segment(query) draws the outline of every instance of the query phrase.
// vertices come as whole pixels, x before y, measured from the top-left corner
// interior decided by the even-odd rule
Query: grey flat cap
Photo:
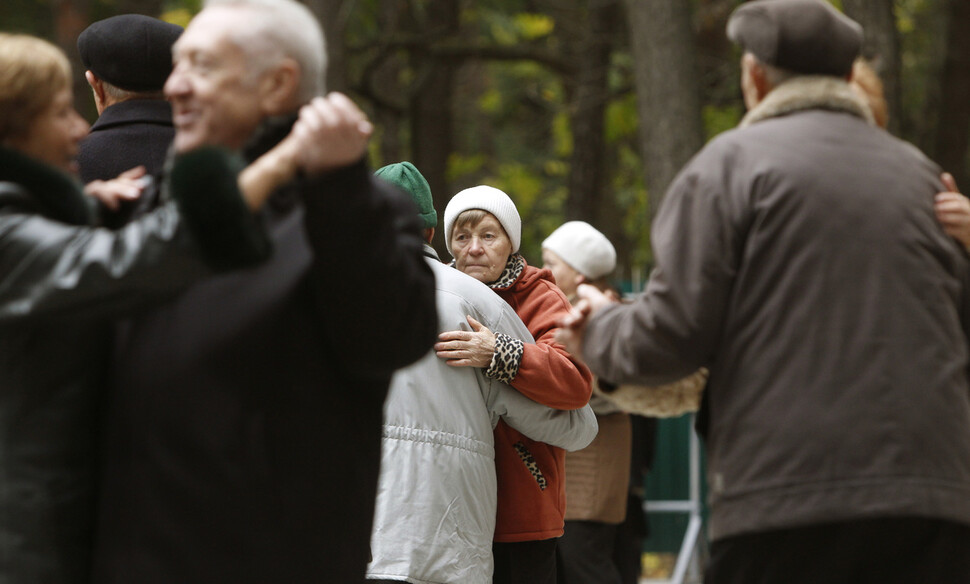
[[[183,27],[146,16],[135,14],[125,14],[98,21],[92,24],[79,35],[77,44],[82,63],[86,69],[91,71],[99,78],[119,88],[130,91],[151,92],[161,90],[172,69],[172,47],[183,31]]]
[[[727,26],[727,37],[764,63],[797,73],[845,77],[851,72],[853,63],[860,53],[863,40],[863,32],[860,25],[823,0],[755,0],[741,5],[732,13]]]

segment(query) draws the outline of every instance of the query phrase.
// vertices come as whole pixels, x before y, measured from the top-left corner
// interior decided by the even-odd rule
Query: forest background
[[[484,183],[503,189],[515,200],[523,220],[523,252],[531,263],[540,264],[540,241],[564,220],[581,219],[594,224],[616,244],[619,259],[615,282],[635,291],[650,267],[649,226],[664,193],[679,168],[713,136],[735,126],[745,112],[739,89],[739,52],[724,38],[725,22],[739,0],[304,0],[325,26],[330,62],[327,87],[347,93],[372,117],[377,129],[370,155],[374,166],[410,159],[429,180],[440,216],[449,198],[462,188]],[[833,4],[865,26],[865,52],[883,81],[890,110],[890,132],[917,145],[970,190],[970,0],[832,0]],[[75,63],[77,108],[92,122],[97,115],[76,52],[76,36],[91,22],[121,13],[142,13],[185,25],[199,9],[199,0],[3,0],[0,4],[0,30],[37,34],[61,45]],[[440,232],[434,246],[445,252]]]

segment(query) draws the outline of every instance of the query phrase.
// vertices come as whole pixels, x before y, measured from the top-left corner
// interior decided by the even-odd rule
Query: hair
[[[853,63],[852,77],[850,85],[858,96],[862,98],[870,110],[877,125],[882,128],[886,128],[889,120],[888,106],[884,94],[883,84],[875,70],[865,59],[859,58]]]
[[[39,38],[23,34],[0,33],[0,142],[23,136],[37,117],[49,107],[58,93],[71,86],[71,67],[63,51],[49,42]]]
[[[796,77],[800,76],[800,74],[789,70],[772,65],[770,65],[758,60],[758,62],[765,72],[765,78],[772,87],[777,87],[787,81]]]
[[[327,58],[324,34],[317,18],[307,7],[293,0],[206,0],[204,7],[237,7],[259,13],[250,20],[252,26],[238,27],[231,33],[233,41],[244,51],[251,66],[251,74],[255,77],[269,69],[285,58],[292,58],[300,66],[301,74],[297,95],[302,104],[325,93],[325,78]]]
[[[480,209],[469,209],[464,211],[457,216],[451,229],[451,233],[447,234],[448,238],[450,239],[455,230],[466,226],[473,228],[483,221],[487,216],[492,215],[490,212]],[[499,222],[500,227],[507,238],[511,239],[505,231],[504,226]]]
[[[106,95],[110,97],[115,103],[119,102],[137,99],[164,99],[164,92],[160,90],[158,91],[133,91],[120,88],[102,79],[101,82]]]

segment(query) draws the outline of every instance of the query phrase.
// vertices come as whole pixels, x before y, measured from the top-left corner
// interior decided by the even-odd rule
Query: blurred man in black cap
[[[160,175],[168,148],[174,136],[171,106],[165,99],[162,88],[172,69],[171,49],[183,31],[182,27],[143,15],[125,14],[95,22],[79,35],[77,43],[86,78],[91,87],[100,118],[92,125],[88,138],[81,142],[78,160],[82,181],[108,180],[134,167],[143,166],[149,175]],[[116,213],[104,213],[105,224],[111,227],[121,226],[141,209],[148,210],[156,190],[149,190],[142,201],[123,201]]]
[[[970,581],[970,342],[970,263],[965,251],[936,224],[933,195],[942,190],[940,169],[910,145],[877,128],[847,82],[862,42],[862,29],[823,0],[760,0],[740,5],[729,20],[727,35],[742,48],[742,89],[749,111],[739,129],[715,137],[681,172],[664,199],[651,234],[656,265],[644,294],[631,304],[614,305],[590,287],[580,288],[586,304],[573,313],[561,338],[602,380],[656,384],[675,380],[705,365],[711,371],[697,425],[707,444],[711,553],[705,584],[964,583]]]

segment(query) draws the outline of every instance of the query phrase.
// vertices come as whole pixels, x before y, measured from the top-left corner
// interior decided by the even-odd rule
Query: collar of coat
[[[801,111],[820,109],[848,113],[866,120],[872,124],[874,120],[870,110],[852,90],[846,81],[831,76],[799,76],[786,81],[774,89],[754,108],[747,113],[738,127],[743,128],[764,120],[784,116]]]
[[[494,290],[502,290],[512,287],[522,274],[526,264],[524,257],[520,253],[515,253],[510,255],[504,270],[497,280],[486,285]]]
[[[0,183],[9,183],[26,191],[34,202],[38,205],[38,212],[49,218],[71,224],[79,225],[88,224],[91,219],[91,208],[76,179],[52,166],[39,161],[16,150],[0,146]]]
[[[490,288],[494,290],[501,290],[509,288],[514,284],[522,274],[525,268],[526,264],[525,258],[519,253],[513,253],[508,259],[505,267],[501,275],[495,281],[485,284]],[[456,267],[456,260],[452,260],[448,265],[451,267]]]

